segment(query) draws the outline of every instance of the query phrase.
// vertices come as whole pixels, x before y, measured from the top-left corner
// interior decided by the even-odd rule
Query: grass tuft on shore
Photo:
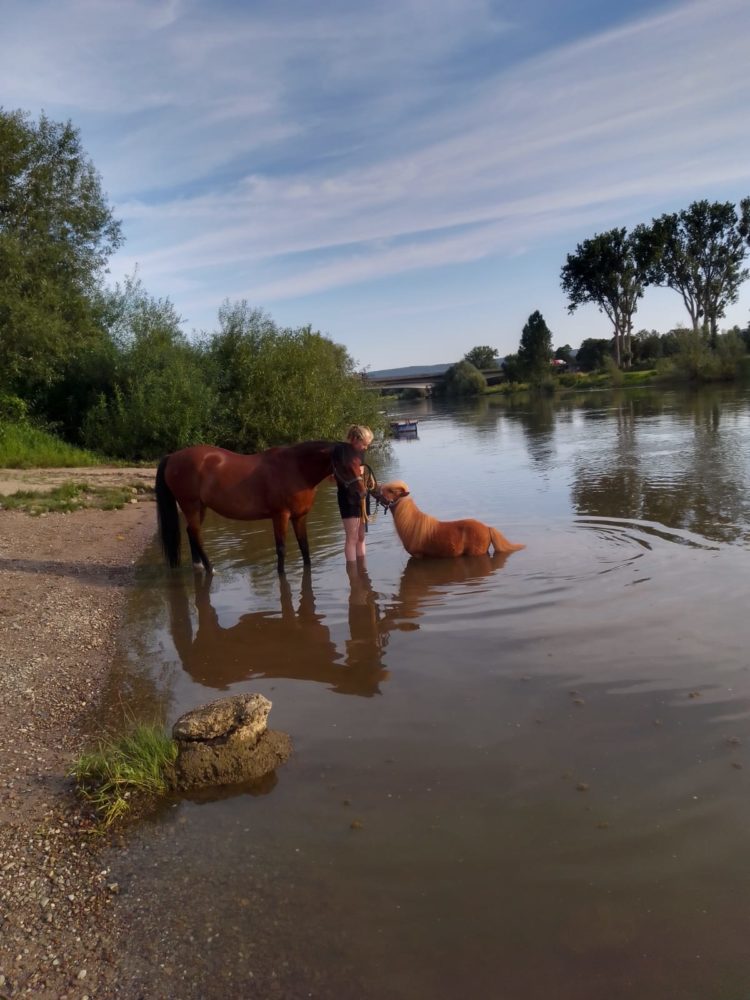
[[[104,828],[115,822],[123,818],[137,798],[143,796],[160,796],[168,793],[170,785],[169,776],[177,755],[177,745],[159,725],[140,723],[129,734],[101,741],[95,750],[79,755],[69,774],[75,779],[79,793],[94,807]]]
[[[98,486],[70,481],[48,491],[19,491],[0,498],[0,510],[19,510],[35,516],[52,512],[69,512],[84,508],[93,508],[105,510],[120,509],[133,500],[137,494],[146,492],[142,486],[131,485],[117,486]]]

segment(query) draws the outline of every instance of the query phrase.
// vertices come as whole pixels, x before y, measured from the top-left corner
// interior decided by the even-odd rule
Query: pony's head
[[[393,506],[405,497],[410,495],[410,491],[406,483],[402,481],[393,481],[380,485],[374,493],[375,499],[387,509]]]

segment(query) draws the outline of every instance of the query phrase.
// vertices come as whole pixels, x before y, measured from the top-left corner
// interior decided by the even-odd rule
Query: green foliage
[[[26,402],[16,395],[0,390],[0,422],[5,421],[13,423],[23,423],[27,420],[28,414],[28,408]]]
[[[441,387],[441,394],[451,397],[466,397],[479,395],[485,392],[487,386],[486,379],[476,367],[465,359],[451,366],[446,372]]]
[[[109,826],[117,820],[122,819],[131,807],[134,797],[146,795],[159,796],[169,792],[171,771],[177,756],[177,744],[157,725],[140,724],[128,735],[102,741],[94,751],[81,755],[75,762],[70,773],[75,780],[80,794],[94,806],[104,826]]]
[[[518,361],[521,372],[527,380],[539,385],[550,377],[550,362],[552,355],[552,335],[541,313],[537,310],[529,316],[522,332],[518,354]]]
[[[492,347],[485,345],[477,345],[464,355],[464,359],[478,369],[495,368],[497,351]]]
[[[677,379],[700,382],[731,380],[737,377],[743,367],[747,352],[743,340],[734,330],[717,336],[715,349],[712,349],[710,338],[700,331],[685,330],[677,333],[678,351],[669,358],[658,363],[657,368],[659,375],[662,379]]]
[[[92,452],[75,447],[63,441],[51,434],[25,422],[19,423],[0,420],[0,468],[55,468],[99,465],[103,462],[102,457]]]
[[[678,213],[665,214],[653,220],[650,226],[641,225],[634,233],[648,260],[648,281],[671,288],[679,293],[689,314],[693,330],[701,330],[710,336],[712,346],[716,346],[719,319],[724,316],[727,306],[737,301],[740,285],[749,275],[748,269],[742,267],[750,245],[750,197],[741,201],[739,214],[731,202],[697,201]]]
[[[607,359],[611,357],[612,341],[608,339],[587,338],[582,341],[576,356],[576,365],[582,372],[591,372],[605,369]]]
[[[98,175],[82,150],[79,134],[70,123],[54,123],[43,114],[35,124],[24,113],[0,110],[0,316],[0,390],[21,396],[33,409],[40,395],[61,378],[69,357],[100,337],[93,295],[109,255],[121,244],[120,228],[104,198]]]
[[[69,512],[84,508],[93,508],[105,510],[120,509],[132,500],[135,494],[144,492],[143,487],[131,486],[95,486],[82,482],[69,481],[47,491],[18,491],[0,499],[0,509],[11,510],[20,510],[34,516],[51,512]]]
[[[90,408],[83,421],[82,438],[88,446],[114,456],[131,459],[154,459],[166,453],[205,439],[208,432],[213,397],[199,353],[180,331],[180,321],[170,301],[154,299],[144,291],[139,280],[132,278],[111,292],[108,308],[111,340],[110,369],[105,375],[109,384]]]
[[[625,374],[617,364],[610,354],[604,360],[604,369],[608,377],[610,382],[613,386],[618,387],[623,384]]]
[[[508,354],[504,357],[502,366],[507,381],[511,383],[517,383],[522,381],[524,377],[521,364],[518,353]]]
[[[629,362],[632,319],[647,282],[648,267],[653,251],[653,246],[646,241],[628,235],[624,227],[596,235],[580,243],[573,254],[568,254],[561,272],[561,285],[569,300],[568,311],[572,313],[583,304],[594,304],[605,314],[613,325],[615,357],[618,364]]]
[[[245,301],[233,304],[225,303],[219,314],[220,331],[205,340],[202,349],[215,403],[211,435],[216,443],[237,451],[256,451],[270,446],[308,439],[341,437],[351,423],[363,423],[376,430],[384,425],[377,396],[367,391],[346,349],[308,327],[297,329],[279,329],[262,311],[250,309]]]

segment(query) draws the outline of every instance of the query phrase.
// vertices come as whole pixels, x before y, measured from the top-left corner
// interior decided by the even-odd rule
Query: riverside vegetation
[[[104,281],[108,259],[123,244],[123,234],[75,126],[0,108],[0,422],[0,449],[9,454],[12,439],[42,428],[96,456],[129,461],[151,461],[171,451],[203,441],[245,453],[305,439],[338,437],[351,422],[363,423],[384,432],[386,423],[377,394],[369,392],[348,351],[311,327],[284,328],[245,301],[224,301],[215,330],[183,333],[183,323],[169,300],[151,297],[135,274],[111,289]],[[580,243],[560,270],[570,312],[593,303],[612,323],[612,337],[584,341],[575,358],[577,370],[615,370],[657,365],[657,378],[731,378],[748,346],[748,330],[719,333],[718,323],[749,273],[744,264],[750,245],[750,198],[738,204],[702,201],[628,232],[617,228]],[[508,382],[548,390],[565,385],[551,376],[552,336],[540,312],[534,311],[522,331],[519,351],[503,360]],[[680,295],[690,317],[690,331],[631,333],[637,304],[648,286],[670,287]],[[487,386],[476,367],[493,348],[473,348],[446,381],[446,392],[457,395],[481,393]],[[567,344],[553,353],[558,360],[573,359]],[[44,464],[67,464],[62,451]],[[26,461],[23,445],[11,462]]]

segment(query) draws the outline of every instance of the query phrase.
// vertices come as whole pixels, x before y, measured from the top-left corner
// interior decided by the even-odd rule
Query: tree
[[[665,214],[653,220],[651,226],[638,226],[634,234],[648,260],[648,276],[651,283],[671,288],[679,293],[688,312],[694,332],[701,331],[710,338],[712,347],[716,346],[719,319],[725,315],[726,307],[737,300],[740,285],[748,276],[748,270],[742,267],[750,246],[750,197],[741,200],[739,215],[732,202],[696,201],[680,213]]]
[[[43,114],[35,124],[22,111],[8,112],[0,108],[0,390],[14,392],[34,403],[36,394],[59,379],[70,353],[102,338],[94,295],[108,259],[121,242],[121,229],[103,195],[98,175],[82,149],[79,133],[70,123],[54,123]]]
[[[612,341],[608,339],[587,338],[582,341],[576,356],[576,364],[579,369],[584,372],[596,371],[605,367],[607,363],[607,359],[612,357]]]
[[[442,394],[449,396],[473,396],[482,394],[487,386],[486,379],[474,365],[464,359],[451,366],[444,375],[440,390]]]
[[[530,315],[522,331],[518,354],[519,362],[522,373],[528,380],[537,380],[549,374],[550,361],[552,357],[552,335],[541,313],[537,310]]]
[[[518,353],[505,354],[502,364],[503,371],[508,382],[513,383],[522,381],[522,374]]]
[[[223,304],[219,314],[220,330],[205,339],[202,348],[207,374],[216,400],[211,439],[222,446],[242,451],[254,451],[270,446],[317,438],[341,439],[350,423],[363,423],[376,430],[384,424],[377,395],[367,390],[347,350],[307,326],[296,329],[281,329],[261,311],[252,309],[244,301]]]
[[[629,366],[631,347],[632,320],[646,283],[647,266],[652,247],[647,241],[628,236],[625,228],[611,230],[579,243],[574,254],[568,254],[561,272],[561,285],[569,299],[568,312],[573,313],[580,305],[593,303],[606,315],[613,325],[615,353],[617,366]]]
[[[464,360],[468,362],[478,369],[495,368],[496,358],[496,350],[489,346],[483,345],[474,347],[464,356]]]
[[[180,329],[181,321],[169,299],[154,299],[144,291],[139,280],[131,278],[106,296],[110,351],[101,376],[108,381],[88,410],[83,422],[82,437],[87,446],[111,456],[131,459],[155,459],[168,452],[208,439],[214,395],[205,372],[200,350],[188,341]]]

